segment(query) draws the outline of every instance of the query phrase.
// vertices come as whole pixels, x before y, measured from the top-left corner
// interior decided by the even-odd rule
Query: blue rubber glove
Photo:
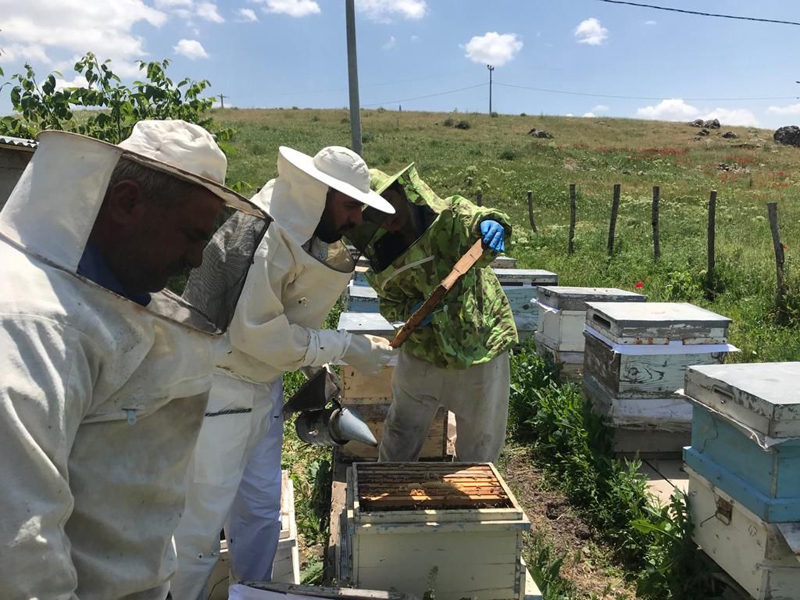
[[[505,232],[503,226],[499,223],[493,220],[485,220],[480,223],[480,230],[483,237],[483,244],[488,247],[495,253],[504,252],[505,248],[504,241]]]
[[[430,324],[434,313],[432,312],[424,318],[417,327],[424,327]],[[413,307],[411,313],[412,315],[423,305],[424,301],[418,301]]]

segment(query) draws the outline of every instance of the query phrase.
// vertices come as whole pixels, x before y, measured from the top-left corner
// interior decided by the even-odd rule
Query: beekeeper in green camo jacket
[[[460,257],[480,238],[484,239],[485,254],[402,346],[392,381],[393,401],[385,423],[379,453],[379,461],[416,461],[440,404],[455,414],[457,426],[456,459],[462,461],[497,461],[505,439],[510,384],[509,349],[517,343],[517,334],[510,306],[495,274],[488,266],[497,252],[502,252],[511,228],[506,215],[490,208],[478,207],[459,195],[441,199],[421,180],[413,164],[393,176],[371,169],[371,186],[395,207],[396,214],[388,217],[366,208],[363,225],[350,235],[352,242],[367,256],[371,265],[366,277],[379,296],[381,314],[397,327],[411,315],[449,273]]]

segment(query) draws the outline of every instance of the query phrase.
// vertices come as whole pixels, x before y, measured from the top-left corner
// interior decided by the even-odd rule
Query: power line
[[[602,94],[569,91],[508,84],[495,81],[493,84],[505,87],[519,89],[548,93],[576,96],[615,99],[642,100],[662,100],[669,97],[675,97],[675,95],[648,96],[633,96]],[[798,99],[798,96],[784,96],[782,97],[750,97],[728,98],[681,98],[686,101],[705,102],[718,101],[756,101],[789,100]]]
[[[800,22],[796,22],[781,20],[752,17],[729,15],[725,14],[711,13],[666,7],[640,3],[623,0],[596,0],[596,1],[614,4],[634,6],[636,7],[645,8],[700,16],[722,18],[769,23],[776,24],[783,24],[796,26],[800,26]]]
[[[410,98],[367,104],[362,104],[362,108],[408,102],[451,94],[472,89],[488,86],[488,83],[482,83],[462,88],[421,96]]]

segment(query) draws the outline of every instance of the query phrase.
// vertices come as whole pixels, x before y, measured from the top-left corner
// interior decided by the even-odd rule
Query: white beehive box
[[[684,461],[696,472],[721,489],[765,522],[800,522],[800,387],[800,362],[694,366],[689,368],[686,375],[686,396],[694,405],[691,447],[684,448]]]
[[[273,574],[272,581],[276,582],[300,584],[300,572],[297,529],[295,516],[293,483],[287,470],[283,470],[282,475],[281,520],[281,528],[277,552],[273,565]]]
[[[530,528],[530,522],[492,464],[426,463],[355,463],[348,479],[346,548],[341,558],[347,564],[342,573],[354,586],[372,589],[390,589],[419,596],[431,591],[438,600],[455,600],[474,598],[479,600],[520,599],[524,597],[526,573],[522,559],[523,533]]]
[[[686,303],[628,303],[588,302],[587,306],[584,361],[584,392],[596,412],[606,417],[615,430],[615,452],[627,454],[639,452],[644,456],[679,454],[690,438],[692,408],[676,393],[682,388],[686,368],[691,365],[722,363],[727,353],[736,349],[727,344],[728,318]]]
[[[354,407],[369,427],[376,439],[380,442],[386,417],[393,398],[391,388],[391,382],[394,366],[388,366],[376,375],[365,375],[348,365],[342,365],[339,371],[343,386],[342,395],[342,405]],[[453,414],[440,407],[429,430],[420,455],[421,459],[446,459],[454,455],[455,426]],[[379,335],[391,339],[394,331],[389,322],[378,313],[348,313],[340,314],[338,329],[349,331],[353,333]],[[346,460],[377,460],[378,449],[361,443],[352,441],[340,448],[340,455]]]
[[[546,356],[550,356],[555,364],[561,366],[562,374],[571,379],[579,379],[582,374],[585,340],[583,334],[588,302],[644,302],[647,296],[614,288],[555,286],[539,286],[536,302],[539,309],[539,322],[535,336],[537,351]]]
[[[379,312],[379,299],[376,291],[371,286],[364,284],[358,284],[355,280],[351,280],[348,285],[343,295],[343,311],[352,312],[358,313],[363,312]]]
[[[509,301],[517,328],[520,340],[521,341],[533,336],[537,328],[539,312],[536,300],[538,286],[559,284],[557,274],[544,270],[536,269],[495,269],[494,271]]]
[[[689,467],[685,467],[689,480],[688,506],[694,523],[693,539],[710,557],[756,600],[797,600],[800,594],[800,523],[771,524],[764,521],[741,505],[728,494]]]

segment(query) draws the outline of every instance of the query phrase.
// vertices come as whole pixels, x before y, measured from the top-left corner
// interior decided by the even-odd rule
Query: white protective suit
[[[217,362],[214,383],[189,477],[186,511],[175,534],[180,566],[172,585],[174,600],[195,600],[206,597],[205,586],[218,556],[220,532],[230,514],[227,530],[233,578],[245,580],[269,580],[280,531],[280,450],[283,431],[281,381],[283,373],[307,367],[318,367],[339,360],[349,347],[351,333],[319,329],[351,278],[356,263],[342,241],[328,245],[312,238],[325,207],[327,186],[301,171],[279,154],[277,179],[271,180],[251,201],[275,219],[258,249],[229,330],[230,348]]]
[[[0,479],[5,483],[0,499],[0,595],[3,600],[70,600],[165,599],[177,563],[172,537],[183,507],[185,474],[203,417],[213,367],[212,336],[165,318],[76,275],[76,270],[122,148],[71,134],[45,132],[39,136],[40,146],[0,215],[0,374]],[[171,294],[154,295],[152,305],[180,302]]]

